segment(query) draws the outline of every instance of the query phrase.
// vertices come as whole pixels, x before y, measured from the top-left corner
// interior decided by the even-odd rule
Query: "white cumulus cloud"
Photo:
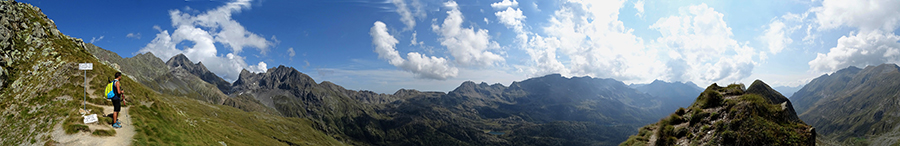
[[[413,28],[416,24],[415,18],[414,17],[412,13],[407,6],[407,4],[402,0],[392,0],[391,2],[397,7],[396,11],[401,17],[401,22],[402,22],[407,26],[406,29],[408,30]]]
[[[508,27],[522,27],[522,21],[526,18],[523,14],[521,10],[517,8],[515,9],[514,9],[510,7],[503,11],[499,11],[494,14],[498,17],[498,21]]]
[[[691,81],[703,83],[708,82],[727,82],[738,81],[749,76],[757,63],[751,59],[756,53],[752,47],[739,43],[732,38],[733,34],[730,27],[728,27],[723,18],[724,14],[718,12],[704,4],[680,8],[680,15],[661,18],[649,28],[659,31],[663,35],[655,40],[669,50],[671,59],[667,67],[669,71],[685,73],[687,75],[674,75],[669,77],[683,77],[670,79],[676,81]]]
[[[841,37],[837,41],[837,45],[829,49],[828,53],[818,53],[815,59],[809,62],[810,68],[809,72],[814,73],[830,72],[851,66],[863,67],[869,65],[877,65],[885,63],[900,63],[900,37],[895,32],[900,25],[900,0],[827,0],[822,2],[822,6],[812,8],[807,12],[815,14],[815,24],[818,24],[818,30],[828,30],[843,27],[855,28],[857,30]],[[811,40],[816,39],[816,35],[812,35]],[[804,41],[809,40],[804,37]],[[807,32],[811,31],[808,27]]]
[[[534,37],[530,42],[534,53],[529,53],[537,66],[533,75],[541,75],[541,70],[550,71],[560,71],[563,75],[574,76],[587,76],[607,78],[614,78],[625,81],[650,81],[663,72],[664,65],[657,58],[657,49],[645,47],[643,40],[631,33],[633,30],[625,27],[622,21],[618,20],[619,10],[625,6],[625,1],[609,0],[603,1],[569,1],[561,4],[562,8],[556,11],[549,21],[549,26],[542,28],[547,37]],[[565,69],[560,69],[560,60],[553,58],[563,56],[569,59],[561,62],[568,62]],[[559,52],[560,56],[553,56],[553,52]]]
[[[512,7],[518,7],[518,2],[515,0],[510,1],[508,0],[503,0],[503,1],[495,3],[492,3],[491,6],[495,9],[500,9]]]
[[[776,54],[780,52],[790,44],[794,41],[788,36],[798,27],[790,28],[786,26],[783,22],[779,20],[775,20],[768,25],[761,38],[768,47],[769,51],[773,54]]]
[[[514,9],[510,7],[505,10],[496,12],[495,15],[497,16],[499,23],[503,24],[509,28],[511,28],[517,33],[516,36],[517,40],[521,43],[527,42],[527,33],[524,29],[523,22],[526,17],[519,8]]]
[[[851,66],[863,67],[867,65],[876,65],[884,63],[900,63],[900,40],[900,36],[892,33],[879,31],[870,31],[868,32],[861,32],[848,36],[844,36],[838,39],[837,46],[833,48],[826,54],[818,53],[816,58],[808,63],[812,71],[819,72],[829,72],[834,71]]]
[[[442,80],[457,76],[458,72],[458,69],[449,65],[449,61],[445,58],[432,56],[430,57],[414,52],[409,52],[407,55],[408,60],[401,57],[399,53],[394,47],[400,42],[396,38],[388,33],[387,30],[386,24],[380,21],[376,21],[370,30],[370,34],[372,38],[372,43],[375,48],[375,52],[379,54],[379,58],[387,60],[391,64],[405,71],[408,71],[414,73],[416,77],[422,78]]]
[[[447,13],[448,15],[441,25],[432,25],[432,29],[440,36],[439,40],[441,44],[446,47],[459,65],[473,67],[485,67],[494,65],[496,63],[502,62],[506,59],[488,50],[499,48],[499,44],[491,40],[491,37],[486,29],[464,28],[462,25],[465,19],[463,17],[456,2],[454,1],[444,2],[444,6],[450,9]]]
[[[417,32],[414,31],[412,35],[411,40],[410,46],[419,45],[423,45],[424,43],[424,41],[417,41]]]
[[[202,27],[212,31],[209,32],[213,37],[214,41],[221,43],[232,49],[232,52],[237,53],[241,53],[244,47],[253,47],[258,49],[264,54],[273,43],[258,35],[247,30],[240,24],[231,18],[232,14],[241,12],[244,9],[250,9],[250,0],[238,0],[230,2],[225,5],[212,10],[207,11],[201,14],[193,15],[177,10],[171,10],[170,13],[173,27],[187,26],[196,27]]]
[[[643,17],[644,9],[644,2],[643,0],[639,0],[634,3],[633,2],[634,8],[638,11],[635,15],[639,17]]]
[[[843,26],[857,27],[862,31],[867,31],[880,30],[889,32],[895,30],[900,24],[900,0],[824,0],[821,7],[812,8],[809,10],[816,14],[816,22],[820,25],[819,29],[831,29]]]
[[[138,52],[151,52],[161,59],[166,60],[178,54],[183,54],[193,61],[202,62],[212,72],[217,74],[227,81],[232,82],[236,80],[241,70],[246,69],[252,72],[266,72],[266,63],[260,62],[256,65],[249,65],[245,62],[245,58],[238,55],[244,47],[255,47],[263,54],[272,43],[260,36],[246,30],[237,22],[231,19],[231,14],[239,12],[250,7],[250,2],[246,0],[229,2],[225,5],[198,15],[192,15],[176,10],[171,10],[169,14],[172,20],[172,24],[175,29],[170,35],[169,30],[164,30],[157,26],[153,28],[159,31],[154,39]],[[220,43],[231,48],[232,52],[224,55],[220,55],[214,43]],[[176,45],[184,42],[191,42],[194,46],[179,48]]]

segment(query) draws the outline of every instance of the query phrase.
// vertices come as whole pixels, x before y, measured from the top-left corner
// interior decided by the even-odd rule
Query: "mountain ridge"
[[[812,125],[817,127],[824,138],[840,142],[845,145],[856,145],[860,144],[885,145],[897,144],[900,131],[895,125],[900,124],[900,113],[897,112],[900,108],[896,103],[900,102],[897,98],[900,94],[900,68],[895,64],[883,64],[875,66],[868,66],[864,68],[850,67],[814,79],[795,94],[794,100],[798,105],[806,108],[797,110],[801,119]]]
[[[651,95],[659,98],[664,102],[663,107],[661,112],[666,112],[677,109],[680,107],[688,107],[693,102],[697,95],[704,90],[691,82],[667,82],[659,80],[655,80],[649,84],[644,85],[640,86],[635,86],[634,89]]]
[[[193,64],[186,56],[182,54],[177,54],[179,55],[174,56],[167,61],[165,64],[171,68],[176,68],[180,67],[183,68],[190,73],[196,75],[201,79],[206,82],[214,85],[221,91],[225,94],[230,94],[231,83],[229,83],[215,74],[211,72],[200,62]]]

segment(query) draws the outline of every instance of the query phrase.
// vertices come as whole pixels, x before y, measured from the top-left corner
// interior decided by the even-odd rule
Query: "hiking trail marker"
[[[98,121],[98,118],[96,114],[92,114],[90,115],[84,116],[83,122],[86,124],[93,123]]]
[[[78,65],[78,69],[84,71],[84,92],[83,105],[83,109],[86,109],[86,92],[87,88],[86,71],[88,70],[92,70],[93,68],[93,64],[91,63],[79,63]]]

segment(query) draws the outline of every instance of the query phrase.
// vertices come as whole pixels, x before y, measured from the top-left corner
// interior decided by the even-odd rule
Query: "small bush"
[[[700,113],[692,114],[690,118],[690,123],[691,125],[699,123],[705,118],[709,116],[709,113],[703,112],[698,112]]]
[[[679,107],[681,108],[677,109],[675,113],[678,115],[684,115],[685,113],[685,109],[683,107]]]
[[[711,112],[709,116],[711,120],[718,119],[720,115],[716,112]]]
[[[88,126],[81,124],[72,124],[64,126],[64,127],[66,134],[73,134],[79,132],[79,131],[90,132],[90,130]]]
[[[688,133],[688,129],[683,127],[680,127],[675,129],[675,136],[678,137],[683,137],[687,135]]]
[[[675,125],[685,122],[685,119],[683,117],[676,114],[672,114],[667,118],[670,119],[666,121],[670,122],[666,124],[670,125]]]
[[[662,127],[657,134],[658,140],[656,141],[656,145],[674,145],[677,139],[673,136],[675,135],[674,126],[670,125],[669,125]]]
[[[92,135],[101,136],[114,136],[116,133],[116,131],[112,129],[108,129],[110,130],[94,130],[96,131],[92,132]]]
[[[696,102],[692,105],[692,109],[693,107],[708,108],[720,106],[724,99],[723,95],[721,95],[718,91],[712,90],[707,90],[703,92],[702,92],[700,96],[696,99]]]

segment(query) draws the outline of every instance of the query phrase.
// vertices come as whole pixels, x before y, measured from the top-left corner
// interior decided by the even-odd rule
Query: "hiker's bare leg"
[[[117,120],[119,112],[114,112],[113,115],[113,124],[114,124],[119,121],[117,121]]]

